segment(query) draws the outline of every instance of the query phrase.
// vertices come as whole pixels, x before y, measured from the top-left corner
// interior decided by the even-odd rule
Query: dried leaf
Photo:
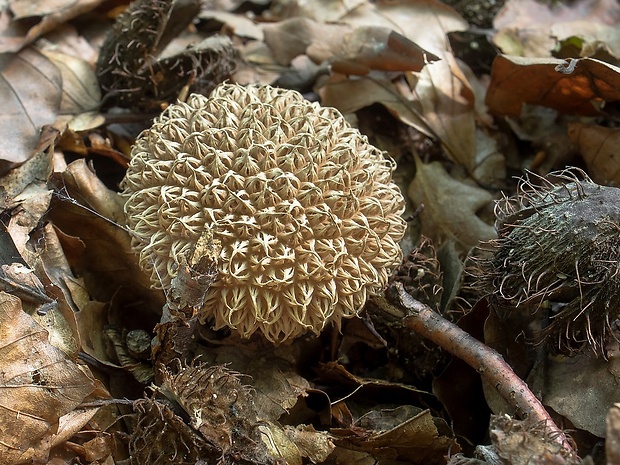
[[[298,425],[296,428],[285,424],[284,432],[296,446],[303,457],[308,457],[312,463],[317,464],[324,462],[334,449],[334,445],[326,432],[317,431],[311,426]]]
[[[322,105],[337,107],[343,114],[348,114],[376,103],[382,104],[396,117],[403,122],[415,128],[429,137],[433,135],[433,131],[422,117],[420,102],[415,99],[413,95],[405,96],[399,91],[399,87],[387,79],[361,78],[353,80],[345,79],[340,76],[335,76],[319,89]]]
[[[616,128],[609,128],[597,125],[574,122],[569,124],[568,129],[568,134],[573,144],[577,145],[588,168],[588,172],[594,181],[600,184],[620,187],[620,154],[617,149],[620,144],[620,131]]]
[[[389,28],[373,26],[350,26],[346,24],[321,24],[307,18],[293,18],[276,23],[263,25],[265,41],[280,64],[287,65],[297,56],[306,54],[316,63],[330,64],[335,72],[350,75],[366,75],[372,70],[397,71],[420,71],[427,61],[435,61],[437,57],[421,48],[402,35]]]
[[[289,65],[293,58],[306,53],[309,46],[315,42],[315,49],[322,49],[326,51],[325,55],[329,57],[329,52],[346,33],[350,31],[350,27],[342,24],[332,24],[326,25],[304,18],[292,18],[275,23],[262,25],[265,43],[269,48],[278,63],[282,65]],[[322,61],[325,57],[320,57],[318,61]]]
[[[4,12],[1,22],[5,22],[5,28],[1,23],[0,30],[7,29],[11,30],[11,36],[8,40],[0,33],[0,53],[15,52],[45,34],[53,30],[60,25],[84,13],[91,11],[100,4],[102,0],[83,0],[79,1],[69,0],[36,1],[22,0],[11,0],[8,5],[13,14],[11,18],[8,12]],[[40,16],[40,21],[25,21],[20,25],[20,20],[27,20],[38,19]]]
[[[256,355],[262,351],[242,350],[238,347],[232,346],[228,347],[224,346],[201,354],[201,360],[206,360],[213,364],[221,364],[249,376],[248,381],[256,391],[256,407],[258,411],[258,417],[263,420],[275,421],[292,409],[298,401],[301,396],[305,396],[310,388],[309,382],[304,378],[296,373],[288,361],[278,355],[263,350],[261,356]],[[290,350],[283,350],[284,355],[290,356]]]
[[[349,12],[367,3],[367,0],[345,0],[336,2],[332,0],[315,0],[311,3],[304,1],[295,0],[297,1],[276,2],[272,2],[271,11],[276,17],[283,18],[301,17],[311,19],[321,23],[334,22],[339,22]]]
[[[57,194],[50,213],[50,217],[56,226],[65,234],[79,238],[86,245],[82,254],[73,265],[75,270],[84,280],[89,291],[96,300],[108,303],[120,286],[130,285],[145,292],[150,286],[145,274],[139,269],[136,257],[131,248],[129,235],[124,228],[123,202],[119,195],[107,188],[88,167],[82,158],[68,165],[67,170],[54,180],[58,187]]]
[[[354,26],[363,26],[386,27],[399,33],[430,52],[437,54],[450,49],[447,33],[453,31],[465,30],[470,26],[453,8],[438,0],[382,0],[375,2],[367,2],[349,10],[340,20]]]
[[[32,48],[27,48],[16,54],[0,54],[0,99],[3,103],[3,110],[0,114],[0,138],[3,142],[0,154],[0,159],[15,163],[23,162],[31,156],[39,141],[40,131],[43,126],[54,122],[59,111],[62,92],[62,78],[59,70],[50,60]]]
[[[428,63],[439,60],[437,56],[423,49],[402,35],[390,29],[373,26],[361,26],[344,35],[338,47],[333,50],[333,56],[330,61],[334,72],[350,75],[364,75],[374,70],[383,71],[419,71]],[[309,57],[313,56],[312,44],[308,50]]]
[[[248,17],[243,15],[235,14],[224,11],[210,10],[202,10],[198,16],[201,19],[210,19],[212,18],[224,24],[237,36],[262,41],[264,38],[263,32],[260,26],[254,21]]]
[[[62,80],[62,97],[60,105],[60,114],[77,114],[92,111],[98,108],[101,98],[101,94],[97,78],[93,69],[88,63],[76,57],[52,50],[48,49],[44,49],[40,52],[47,57],[57,67],[60,72]]]
[[[595,59],[585,58],[567,61],[553,58],[524,58],[500,55],[494,60],[491,75],[491,81],[488,89],[486,101],[490,112],[498,115],[519,116],[523,104],[528,103],[550,107],[567,114],[588,115],[598,115],[598,108],[606,102],[615,102],[620,100],[620,68],[611,65]]]
[[[393,409],[384,409],[372,411],[361,417],[356,423],[357,434],[347,430],[334,431],[335,435],[334,442],[337,446],[335,451],[336,457],[347,457],[350,449],[366,452],[376,458],[386,460],[390,459],[397,463],[422,464],[427,465],[445,463],[445,455],[449,452],[458,452],[459,448],[454,439],[444,434],[450,430],[442,420],[433,418],[429,410],[424,410],[408,405],[404,405]],[[336,463],[352,463],[346,461]]]
[[[90,376],[57,348],[48,343],[48,333],[22,311],[20,300],[5,293],[0,293],[0,356],[3,368],[0,374],[0,395],[2,407],[0,411],[0,464],[12,465],[23,463],[37,455],[45,456],[46,440],[57,431],[59,419],[64,415],[74,410],[94,389],[94,382]]]
[[[615,403],[608,412],[606,419],[606,436],[605,447],[607,463],[612,464],[620,463],[620,404]]]
[[[441,60],[428,66],[421,72],[418,80],[415,84],[414,93],[419,99],[422,107],[421,111],[423,119],[449,153],[453,161],[467,168],[471,174],[475,168],[475,154],[476,150],[475,131],[474,94],[465,76],[460,69],[452,53],[444,53]]]
[[[540,393],[542,403],[568,419],[576,428],[585,430],[599,437],[605,437],[605,419],[608,409],[612,407],[617,398],[618,383],[620,378],[618,374],[618,359],[605,360],[601,358],[594,358],[587,355],[577,355],[570,357],[553,358],[549,356],[546,360],[535,367],[528,378],[528,383],[534,391]]]
[[[552,2],[547,3],[534,0],[508,0],[493,20],[494,28],[497,32],[493,38],[493,42],[500,47],[505,54],[533,57],[549,57],[557,50],[559,42],[572,37],[578,37],[585,41],[582,48],[582,53],[589,49],[592,54],[599,45],[607,45],[615,53],[617,49],[617,23],[620,11],[620,7],[615,0],[580,0],[572,3]],[[578,56],[588,56],[584,53]]]
[[[490,204],[493,199],[492,195],[486,190],[463,183],[451,177],[438,161],[426,165],[416,158],[416,175],[409,188],[408,195],[415,205],[425,205],[420,217],[422,224],[422,233],[432,239],[437,245],[447,239],[452,239],[464,249],[468,250],[480,241],[494,238],[496,234],[494,228],[478,217],[477,212]]]

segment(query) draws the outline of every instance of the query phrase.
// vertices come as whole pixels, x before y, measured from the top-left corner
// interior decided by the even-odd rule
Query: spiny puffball
[[[170,105],[154,123],[139,136],[133,148],[131,164],[121,185],[126,201],[125,210],[134,248],[139,253],[141,266],[151,274],[153,285],[167,289],[178,271],[179,257],[188,253],[207,227],[221,244],[217,279],[208,292],[199,318],[212,323],[216,329],[230,326],[246,338],[258,330],[270,341],[279,342],[312,331],[318,334],[329,321],[339,326],[342,318],[357,315],[370,295],[382,291],[392,270],[402,261],[400,243],[407,225],[401,217],[406,202],[391,177],[394,165],[356,129],[351,126],[337,110],[306,101],[299,92],[271,87],[222,84],[208,97],[192,94],[187,101]]]

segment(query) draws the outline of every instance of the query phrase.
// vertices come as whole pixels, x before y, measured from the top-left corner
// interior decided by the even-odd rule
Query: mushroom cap
[[[202,321],[212,320],[216,329],[229,326],[247,338],[258,329],[270,340],[278,342],[312,331],[318,334],[329,321],[340,325],[341,319],[359,313],[369,295],[382,291],[391,272],[403,259],[399,244],[407,225],[401,217],[406,201],[390,177],[395,166],[356,129],[352,127],[337,110],[309,102],[298,92],[265,86],[220,85],[208,97],[192,94],[185,103],[171,104],[154,123],[138,137],[132,151],[132,160],[121,186],[126,199],[125,210],[134,248],[139,253],[141,266],[150,273],[154,286],[168,289],[178,269],[180,255],[188,254],[207,226],[221,245],[217,280],[209,289],[199,314]]]

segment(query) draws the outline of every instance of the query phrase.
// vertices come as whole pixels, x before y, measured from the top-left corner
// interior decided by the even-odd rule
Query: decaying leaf
[[[47,57],[58,69],[61,75],[62,81],[62,97],[59,110],[61,114],[78,114],[84,112],[93,111],[98,108],[101,98],[101,94],[95,73],[88,63],[81,59],[71,55],[49,49],[44,49],[40,52]]]
[[[588,172],[594,181],[603,185],[610,185],[620,187],[620,154],[618,150],[620,143],[620,131],[616,128],[609,128],[598,125],[575,122],[569,124],[568,129],[568,134],[572,142],[576,144],[588,168]]]
[[[509,463],[513,465],[528,465],[534,463],[545,463],[549,464],[558,463],[569,465],[577,465],[583,463],[574,451],[562,448],[546,430],[544,425],[532,425],[525,421],[515,420],[507,416],[494,416],[491,421],[490,434],[493,446],[487,449],[487,454],[481,454],[490,463]],[[484,449],[480,447],[479,451]]]
[[[475,148],[475,123],[473,109],[474,95],[464,75],[459,68],[453,55],[446,52],[439,61],[425,68],[420,75],[419,80],[415,83],[414,92],[420,101],[423,118],[457,163],[467,166],[473,161],[473,155]]]
[[[39,140],[41,127],[54,123],[59,110],[62,92],[62,81],[60,71],[51,61],[33,48],[26,48],[16,54],[0,54],[0,99],[3,103],[3,110],[0,114],[0,138],[3,142],[0,152],[0,159],[15,163],[23,162],[31,156]]]
[[[411,95],[403,95],[399,86],[387,79],[382,79],[361,77],[355,80],[350,80],[338,75],[332,77],[318,90],[323,105],[336,107],[346,115],[376,103],[382,104],[397,118],[406,124],[410,125],[429,137],[433,135],[433,131],[423,118],[420,102]]]
[[[528,379],[530,385],[535,391],[539,392],[543,403],[568,419],[575,427],[585,430],[598,437],[605,437],[605,419],[608,409],[612,407],[617,398],[617,392],[620,379],[617,358],[609,361],[584,355],[556,358],[548,357],[543,366],[539,365],[535,367]]]
[[[593,55],[600,49],[606,49],[618,57],[618,22],[620,7],[614,0],[581,0],[573,3],[553,2],[539,2],[535,0],[508,0],[494,19],[493,24],[496,31],[492,41],[506,54],[533,57],[548,57],[557,52],[563,42],[570,41],[572,46],[579,44],[577,56],[573,51],[572,56],[584,57]]]
[[[606,419],[606,441],[605,446],[607,462],[610,464],[620,463],[620,404],[615,403],[608,412]]]
[[[259,40],[263,41],[264,37],[263,32],[259,25],[248,16],[231,13],[226,11],[210,10],[203,10],[197,15],[201,19],[214,19],[226,25],[234,35],[241,37]]]
[[[499,115],[518,116],[524,103],[543,105],[568,114],[587,115],[597,115],[599,108],[607,102],[616,102],[620,100],[620,68],[595,59],[587,58],[564,60],[552,58],[526,58],[499,55],[494,59],[491,75],[491,81],[487,92],[486,103],[491,113]]]
[[[62,416],[71,412],[94,390],[94,382],[88,372],[67,358],[66,354],[48,342],[48,333],[22,310],[20,300],[3,292],[0,295],[0,358],[3,368],[0,376],[0,464],[13,465],[24,463],[36,457],[45,457],[49,450],[51,437],[58,430],[59,420]]]
[[[357,462],[362,456],[367,460],[389,460],[395,464],[439,464],[444,463],[446,454],[450,451],[456,453],[459,449],[454,440],[450,436],[448,427],[442,420],[434,419],[429,410],[424,410],[408,405],[403,405],[392,409],[373,410],[361,417],[355,424],[355,428],[334,431],[336,448],[332,454],[337,463],[350,463]]]
[[[260,418],[264,420],[277,420],[288,411],[293,408],[300,398],[306,395],[311,386],[307,380],[295,372],[289,361],[290,351],[284,350],[280,353],[245,350],[234,347],[223,346],[219,348],[201,353],[201,360],[207,361],[211,364],[221,364],[248,376],[248,381],[256,392],[256,407]],[[257,356],[255,352],[262,352],[261,356]]]
[[[332,440],[327,432],[318,432],[311,426],[299,425],[296,427],[286,425],[283,430],[285,435],[288,437],[298,450],[301,457],[306,457],[314,464],[319,464],[324,462],[334,449]]]
[[[21,255],[29,262],[31,251],[26,246],[32,232],[41,221],[43,216],[48,211],[52,192],[45,184],[46,180],[51,172],[51,157],[46,153],[38,153],[25,163],[9,172],[0,182],[0,189],[4,189],[6,196],[4,208],[12,210],[10,218],[6,223],[6,228]]]
[[[375,2],[366,1],[359,5],[351,5],[339,21],[355,26],[365,26],[386,27],[394,30],[425,49],[435,53],[450,49],[447,34],[451,31],[464,30],[468,28],[468,24],[453,8],[438,0],[405,0],[387,1],[383,0]]]
[[[131,251],[129,234],[123,229],[122,201],[118,195],[107,188],[88,167],[82,159],[68,165],[66,172],[54,178],[58,188],[50,216],[53,222],[67,235],[77,237],[86,245],[80,256],[74,257],[75,270],[85,281],[87,287],[94,298],[102,302],[108,302],[120,286],[132,283],[145,289],[150,288],[144,275],[139,269]]]
[[[321,24],[307,18],[292,18],[281,22],[263,25],[265,41],[281,64],[287,65],[298,55],[306,54],[316,63],[330,64],[334,72],[350,75],[367,75],[371,70],[394,71],[420,71],[427,62],[436,61],[438,57],[418,46],[407,38],[389,28],[373,26],[352,26],[345,24]]]
[[[484,222],[476,213],[490,204],[493,199],[492,195],[486,190],[466,184],[451,177],[439,162],[425,164],[416,158],[416,176],[409,188],[408,195],[415,205],[424,205],[424,209],[420,215],[423,234],[433,239],[434,243],[440,243],[447,238],[452,239],[464,249],[468,250],[482,240],[487,240],[495,237],[494,227]]]
[[[8,2],[11,16],[7,10],[2,13],[7,24],[0,24],[0,31],[6,27],[11,32],[9,40],[0,33],[0,53],[15,52],[66,22],[97,7],[102,0],[86,0],[77,2],[72,0],[35,1],[23,0],[12,0]]]

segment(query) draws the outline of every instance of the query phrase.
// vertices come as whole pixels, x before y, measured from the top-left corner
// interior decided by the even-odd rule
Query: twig
[[[525,382],[518,377],[499,353],[476,339],[407,293],[401,283],[394,283],[398,294],[398,307],[383,299],[374,300],[376,304],[389,314],[402,319],[403,324],[420,335],[432,341],[450,353],[460,358],[477,371],[483,379],[495,387],[498,392],[511,406],[517,415],[532,422],[546,425],[549,436],[554,438],[566,450],[574,453],[573,446],[564,433],[553,421],[544,407],[531,391]]]

